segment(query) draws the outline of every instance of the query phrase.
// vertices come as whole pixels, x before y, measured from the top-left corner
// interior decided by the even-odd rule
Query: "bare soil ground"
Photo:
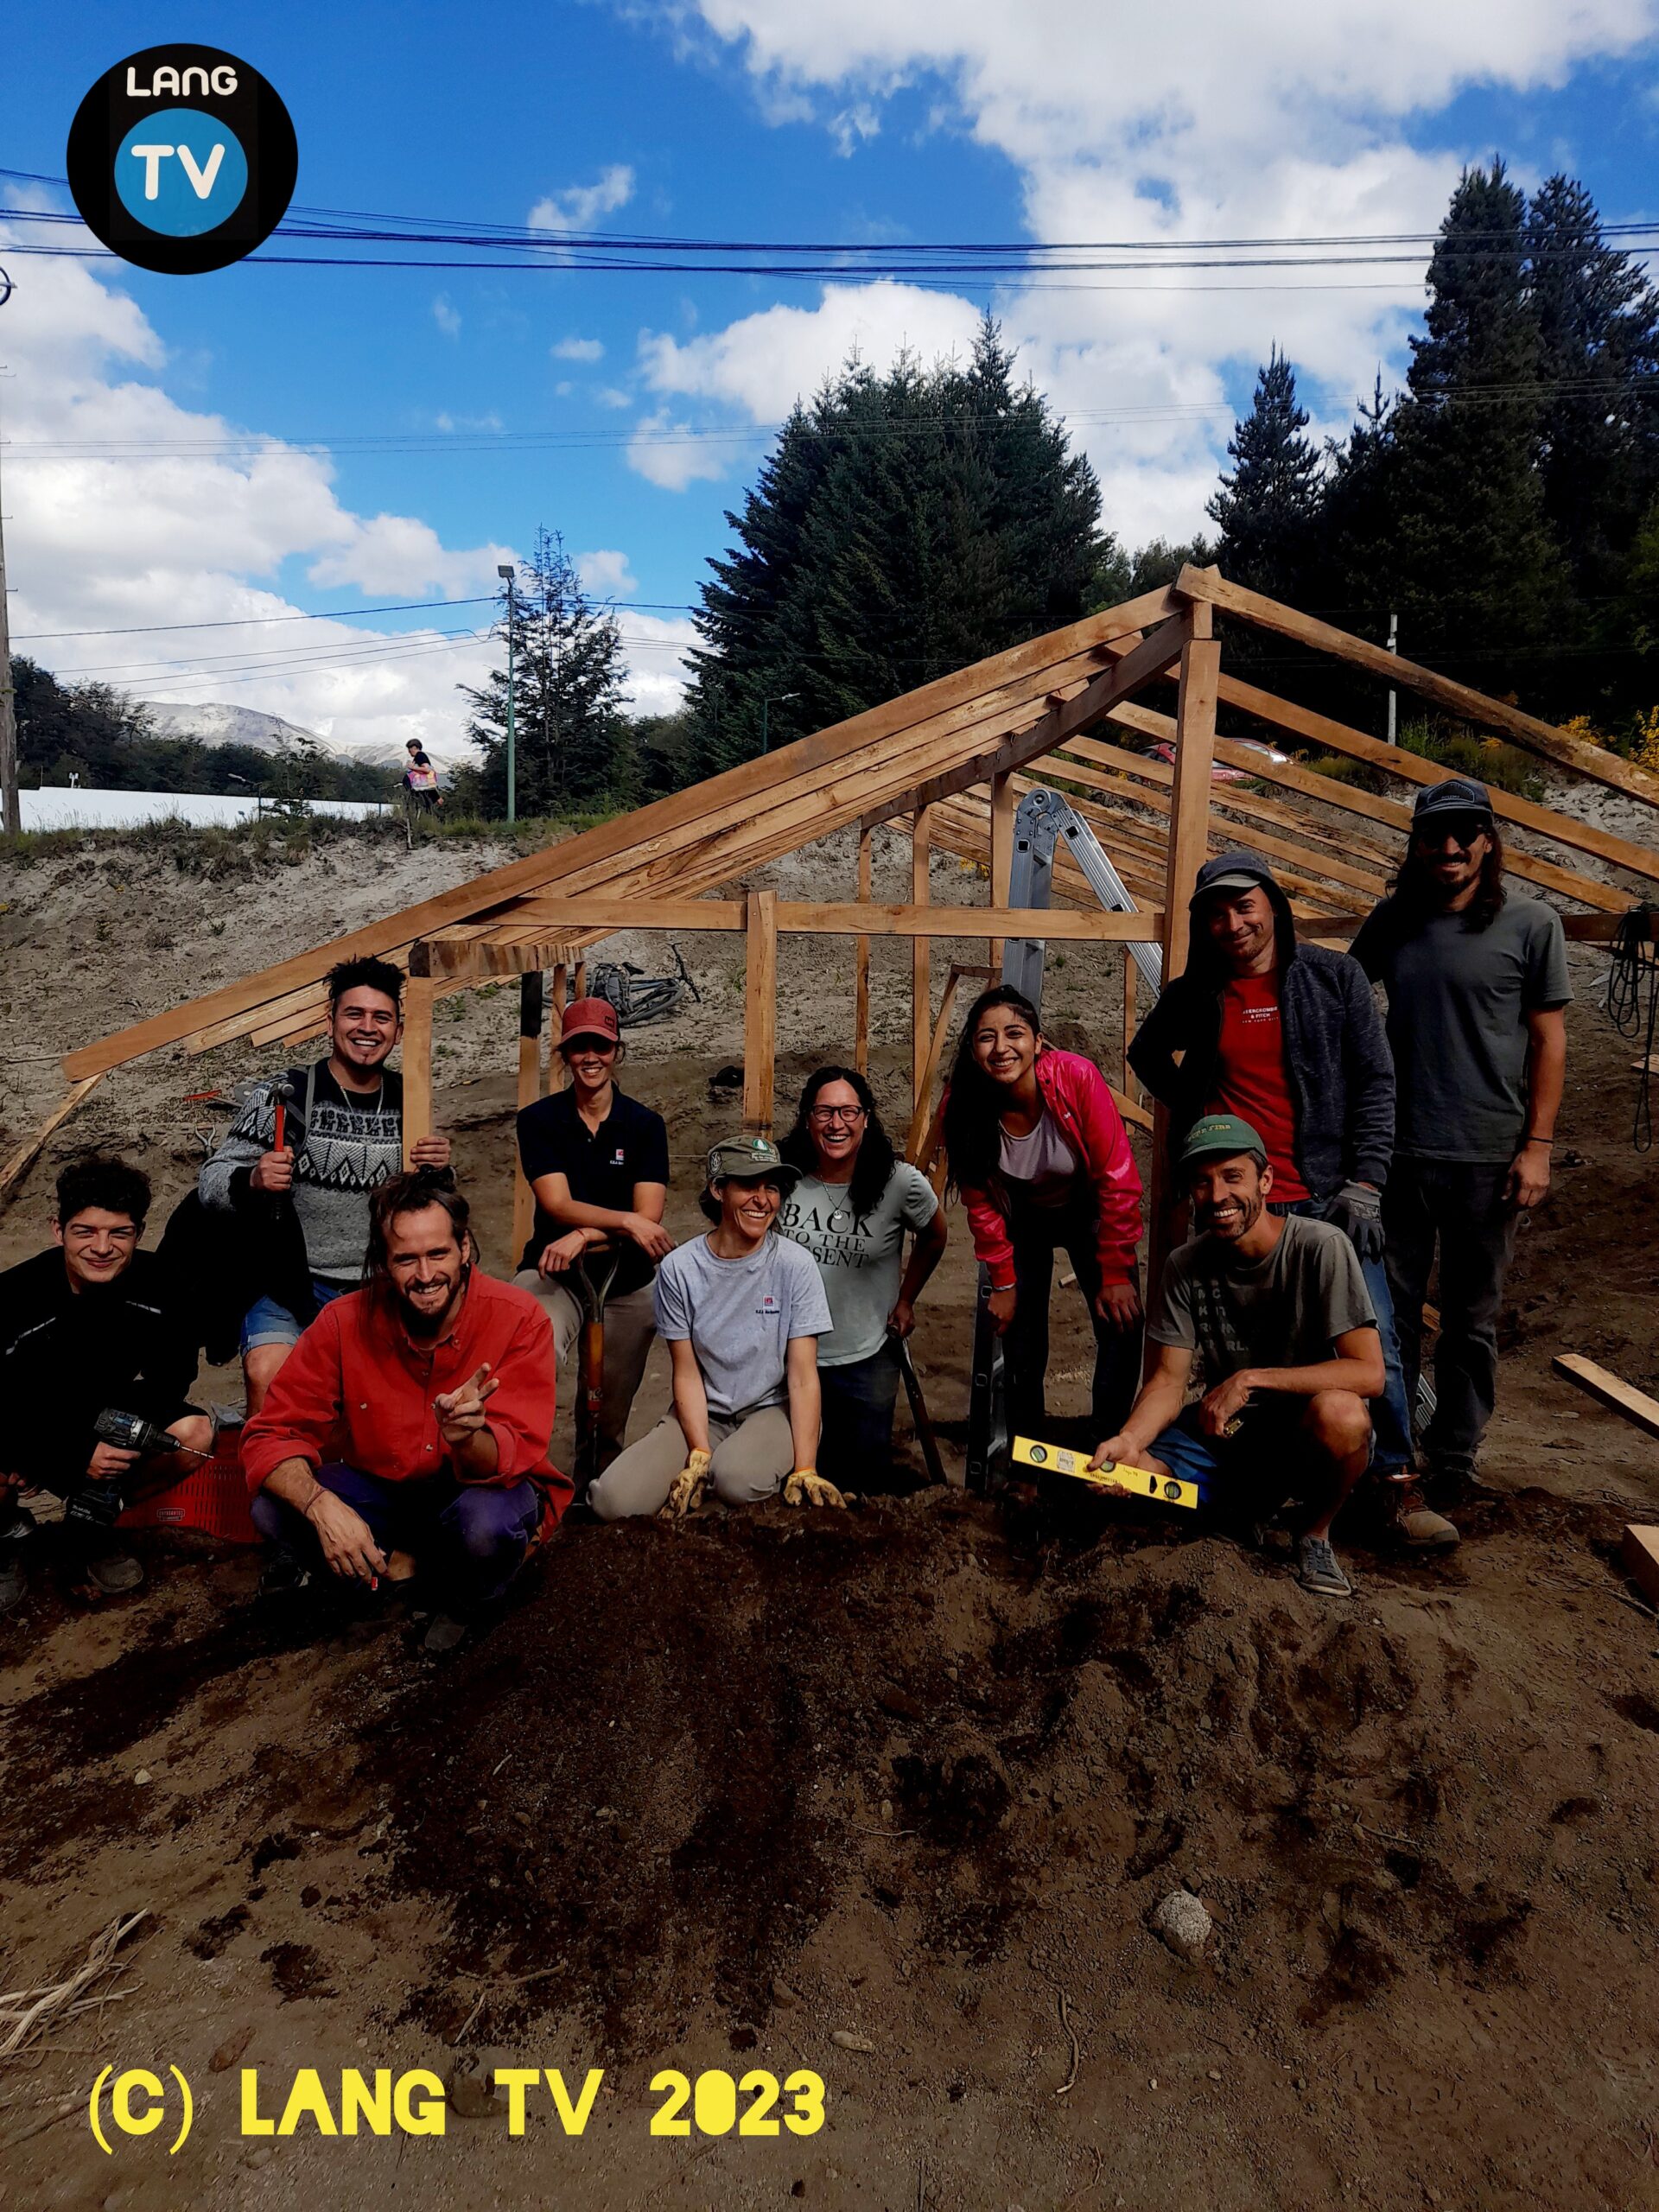
[[[1600,958],[1580,952],[1556,1193],[1522,1236],[1506,1314],[1503,1403],[1458,1555],[1428,1567],[1344,1543],[1358,1588],[1347,1606],[1308,1599],[1277,1561],[1078,1500],[1000,1505],[922,1486],[906,1433],[900,1491],[842,1516],[713,1511],[688,1529],[567,1527],[491,1636],[438,1669],[418,1659],[408,1621],[271,1620],[251,1605],[254,1559],[181,1539],[147,1539],[150,1586],[89,1612],[41,1565],[29,1605],[0,1627],[0,1985],[56,1980],[116,1913],[147,1909],[118,2003],[61,2024],[41,2054],[0,2067],[0,2206],[559,2206],[1113,2207],[1637,2208],[1657,2202],[1654,1910],[1659,1875],[1659,1624],[1631,1605],[1615,1558],[1623,1522],[1659,1517],[1654,1446],[1549,1377],[1554,1351],[1583,1350],[1645,1388],[1658,1386],[1651,1163],[1629,1146],[1632,1051],[1599,1014]],[[213,982],[481,864],[447,846],[365,880],[342,848],[277,877],[212,887],[118,853],[7,882],[3,1118],[11,1141],[59,1095],[52,1052]],[[522,2140],[496,2120],[450,2118],[445,2138],[241,2139],[238,2069],[257,2066],[268,2113],[298,2066],[433,2069],[474,2050],[606,2079],[584,2136],[568,2141],[537,2101]],[[118,1072],[54,1144],[0,1226],[0,1263],[42,1242],[53,1169],[90,1140],[127,1145],[171,1201],[223,1120],[181,1095],[238,1080],[256,1062],[230,1052]],[[514,999],[459,1002],[440,1101],[497,1270],[506,1268]],[[677,1161],[690,1162],[735,1107],[709,1080],[739,1052],[741,992],[724,949],[687,945],[709,1007],[636,1040],[629,1084],[667,1114]],[[651,2137],[661,2066],[821,2074],[828,2124],[811,2138]],[[199,2099],[191,2139],[169,2160],[170,2130],[99,2152],[85,2121],[91,2080],[106,2062],[182,2069]],[[785,948],[784,1090],[850,1034],[850,954]],[[971,1269],[961,1216],[918,1344],[929,1396],[948,1432],[965,1410]],[[1120,1038],[1116,974],[1076,958],[1053,976],[1052,1017],[1109,1060]],[[877,947],[877,1078],[897,1121],[907,964]],[[1086,1404],[1086,1335],[1074,1292],[1057,1291],[1052,1382],[1058,1427]],[[1195,1967],[1147,1931],[1147,1915],[1180,1884],[1204,1898],[1216,1933]],[[851,880],[840,843],[773,878],[823,894]],[[671,1227],[694,1230],[690,1166],[671,1194]],[[658,1353],[637,1420],[666,1402]]]

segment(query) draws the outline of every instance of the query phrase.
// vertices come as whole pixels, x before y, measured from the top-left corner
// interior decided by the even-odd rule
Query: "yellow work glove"
[[[784,1486],[784,1501],[791,1506],[804,1503],[817,1507],[845,1508],[846,1499],[836,1486],[818,1475],[812,1467],[791,1471]]]
[[[700,1503],[708,1484],[711,1455],[708,1451],[694,1448],[689,1451],[686,1466],[674,1479],[666,1500],[660,1510],[660,1518],[682,1518]]]

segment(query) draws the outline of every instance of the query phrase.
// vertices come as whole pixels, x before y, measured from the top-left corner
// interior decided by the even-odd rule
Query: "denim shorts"
[[[293,1313],[270,1296],[262,1296],[245,1314],[241,1326],[240,1351],[244,1357],[252,1348],[273,1345],[290,1347],[297,1342],[303,1330]],[[319,1310],[346,1293],[343,1289],[314,1278],[311,1287]]]

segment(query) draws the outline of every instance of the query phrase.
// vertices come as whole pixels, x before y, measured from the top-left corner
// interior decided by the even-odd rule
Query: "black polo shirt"
[[[613,1088],[611,1109],[595,1134],[590,1131],[578,1111],[573,1087],[540,1099],[519,1111],[516,1124],[522,1170],[532,1185],[539,1176],[563,1173],[576,1202],[618,1211],[632,1211],[634,1185],[643,1182],[669,1183],[669,1158],[665,1123],[660,1116]],[[632,1239],[623,1238],[612,1294],[620,1295],[643,1287],[654,1274],[652,1264]],[[537,1205],[531,1235],[519,1265],[535,1267],[545,1245],[566,1232]]]

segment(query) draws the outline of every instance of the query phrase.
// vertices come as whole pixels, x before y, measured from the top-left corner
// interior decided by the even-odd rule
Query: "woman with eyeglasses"
[[[620,1091],[614,1075],[624,1050],[615,1007],[606,999],[574,1000],[564,1011],[559,1046],[571,1084],[520,1109],[516,1128],[521,1164],[536,1200],[534,1224],[514,1281],[538,1299],[553,1323],[557,1360],[563,1367],[581,1332],[582,1308],[568,1284],[569,1273],[594,1247],[613,1248],[620,1257],[604,1305],[605,1339],[603,1392],[596,1459],[601,1470],[620,1454],[654,1333],[653,1293],[657,1265],[675,1246],[663,1223],[669,1174],[667,1134],[662,1116]]]
[[[980,995],[967,1016],[944,1103],[943,1128],[950,1187],[961,1194],[968,1213],[977,1257],[990,1270],[990,1318],[1004,1341],[1009,1418],[1015,1433],[1039,1438],[1044,1430],[1050,1288],[1054,1251],[1065,1251],[1088,1306],[1096,1347],[1092,1389],[1092,1420],[1103,1434],[1116,1434],[1133,1402],[1139,1378],[1142,1329],[1138,1267],[1141,1185],[1122,1122],[1104,1077],[1090,1059],[1048,1045],[1032,1002],[1012,986],[998,985]]]
[[[898,1345],[914,1327],[914,1303],[939,1262],[948,1238],[944,1218],[932,1190],[918,1170],[897,1159],[866,1078],[853,1070],[830,1065],[816,1071],[804,1088],[795,1123],[780,1148],[785,1160],[801,1171],[801,1179],[785,1201],[779,1228],[812,1255],[822,1273],[833,1326],[817,1343],[823,1422],[819,1460],[831,1480],[863,1485],[888,1461],[899,1372]],[[914,1236],[907,1262],[903,1249],[906,1230]]]

